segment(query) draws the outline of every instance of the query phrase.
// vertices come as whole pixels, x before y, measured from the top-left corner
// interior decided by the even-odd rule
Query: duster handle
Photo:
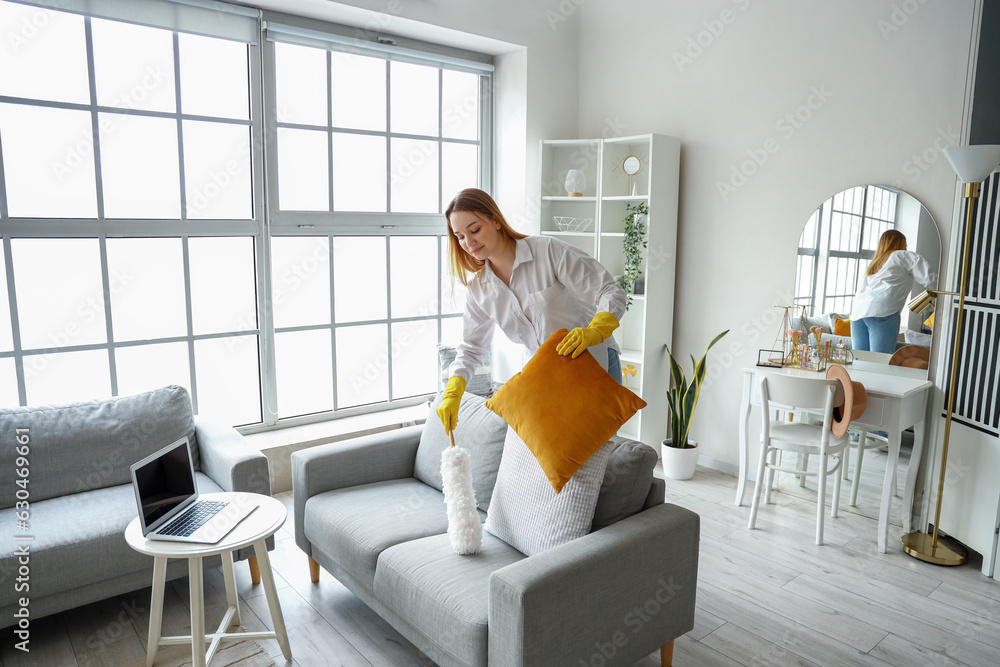
[[[456,445],[453,430],[448,433],[450,440],[450,445],[451,447],[455,447]]]

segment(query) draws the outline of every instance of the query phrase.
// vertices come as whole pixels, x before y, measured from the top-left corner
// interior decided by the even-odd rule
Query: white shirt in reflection
[[[867,317],[883,317],[901,312],[912,289],[914,281],[926,289],[931,289],[937,284],[937,275],[928,262],[915,252],[906,250],[897,250],[888,257],[880,270],[871,276],[864,275],[854,300],[850,316],[850,320],[857,320]]]

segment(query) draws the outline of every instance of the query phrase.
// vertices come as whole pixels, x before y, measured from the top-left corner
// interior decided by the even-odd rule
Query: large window
[[[436,390],[436,346],[457,336],[462,299],[446,278],[441,209],[460,187],[488,186],[487,64],[393,49],[348,47],[329,33],[278,26],[261,41],[256,10],[199,0],[124,3],[75,0],[16,2],[0,0],[0,25],[8,37],[0,47],[0,215],[2,278],[8,297],[0,309],[0,399],[5,405],[49,403],[132,393],[174,382],[190,389],[196,410],[236,424],[268,424],[318,413],[325,416],[377,409]]]
[[[796,284],[795,305],[805,306],[810,314],[828,313],[849,314],[861,274],[866,270],[876,250],[878,241],[883,232],[896,226],[898,192],[879,186],[869,185],[851,188],[831,197],[818,208],[806,223],[799,242]]]

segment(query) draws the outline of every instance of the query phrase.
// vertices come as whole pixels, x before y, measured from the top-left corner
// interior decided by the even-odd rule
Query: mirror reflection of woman
[[[933,289],[937,282],[937,275],[929,263],[917,253],[907,250],[906,236],[898,230],[890,229],[880,236],[875,254],[866,271],[853,301],[851,316],[852,348],[859,350],[868,350],[890,354],[895,352],[901,317],[901,312],[915,281],[925,289]]]

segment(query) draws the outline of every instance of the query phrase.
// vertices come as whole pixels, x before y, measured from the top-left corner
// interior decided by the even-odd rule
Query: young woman
[[[906,249],[906,237],[898,230],[888,230],[880,237],[875,254],[863,278],[854,300],[850,317],[853,349],[894,353],[900,325],[900,314],[915,281],[927,290],[936,286],[937,276],[928,262],[916,253]]]
[[[485,363],[489,355],[496,325],[513,341],[523,344],[532,354],[557,330],[565,327],[571,331],[557,347],[557,353],[575,358],[587,350],[620,383],[619,348],[611,335],[625,311],[627,296],[608,271],[594,259],[582,251],[553,237],[524,235],[512,229],[491,197],[480,189],[466,189],[457,194],[445,211],[448,227],[451,271],[468,289],[463,326],[463,341],[458,345],[456,358],[449,369],[450,378],[437,412],[447,433],[456,426],[460,399],[475,369]]]

